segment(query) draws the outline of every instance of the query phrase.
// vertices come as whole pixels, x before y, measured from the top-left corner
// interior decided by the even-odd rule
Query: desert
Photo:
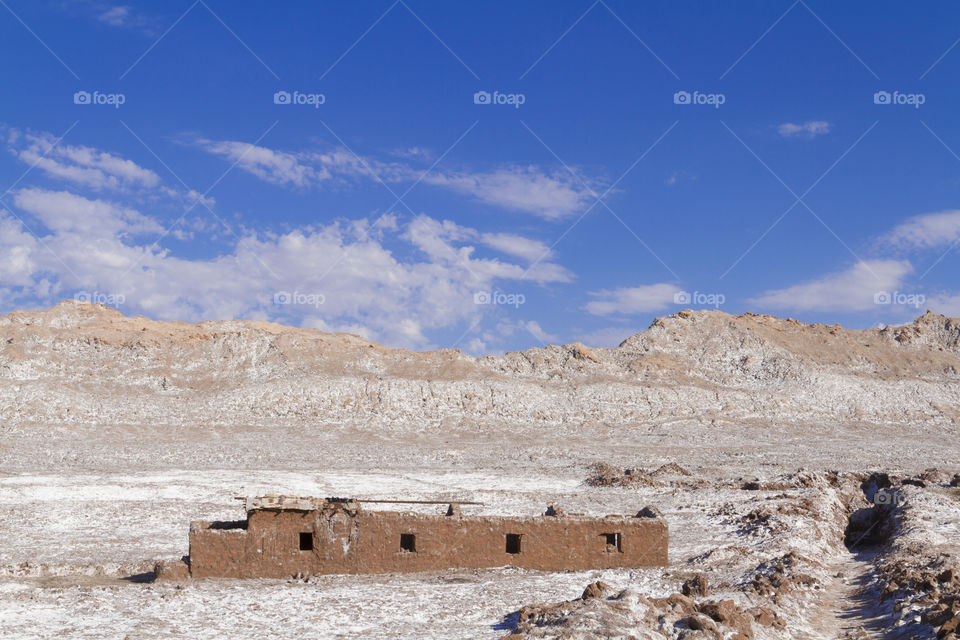
[[[0,318],[3,436],[0,511],[5,533],[0,566],[3,628],[14,637],[45,637],[58,628],[75,637],[198,637],[211,632],[246,638],[281,629],[291,637],[611,637],[718,637],[735,633],[758,638],[950,637],[958,614],[957,535],[960,519],[955,429],[960,321],[929,313],[902,327],[857,331],[757,315],[731,316],[717,311],[680,311],[610,350],[575,343],[479,359],[454,351],[418,353],[382,347],[361,338],[254,322],[167,323],[126,316],[105,306],[65,301],[48,310],[18,312]],[[483,502],[463,509],[477,515],[539,515],[547,503],[598,516],[654,505],[671,526],[668,567],[549,572],[513,568],[243,580],[157,580],[151,575],[158,561],[178,562],[186,553],[189,521],[242,516],[236,496],[269,493]],[[434,514],[438,507],[395,505],[395,509]]]

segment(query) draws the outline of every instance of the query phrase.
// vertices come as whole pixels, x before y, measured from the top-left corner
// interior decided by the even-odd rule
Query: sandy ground
[[[957,439],[950,433],[819,426],[810,429],[688,425],[562,429],[549,436],[520,430],[381,433],[367,427],[324,426],[270,430],[244,429],[166,432],[152,427],[25,428],[3,431],[0,457],[0,638],[337,638],[500,638],[513,627],[510,615],[526,603],[575,599],[587,584],[600,579],[618,589],[633,586],[654,597],[675,592],[694,571],[705,571],[717,589],[747,605],[740,590],[746,565],[798,548],[824,562],[821,585],[782,607],[795,624],[774,637],[835,638],[870,622],[871,611],[856,609],[859,587],[869,580],[869,562],[845,551],[820,545],[809,531],[768,532],[745,529],[736,517],[783,492],[740,490],[742,479],[769,478],[803,467],[814,470],[883,470],[915,473],[934,465],[956,472]],[[468,514],[540,514],[550,503],[594,515],[633,513],[646,504],[657,505],[671,525],[670,568],[554,573],[501,569],[373,576],[322,576],[305,581],[279,580],[142,583],[127,578],[150,570],[154,561],[186,555],[188,526],[193,519],[235,519],[243,516],[237,496],[269,493],[374,498],[470,499],[484,502]],[[586,487],[587,466],[597,460],[647,469],[675,461],[694,474],[657,488]],[[940,503],[941,520],[932,526],[948,541],[958,535],[957,506]],[[735,548],[747,549],[745,559],[731,559]]]

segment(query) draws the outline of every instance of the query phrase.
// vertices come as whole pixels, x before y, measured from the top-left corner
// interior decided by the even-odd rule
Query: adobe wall
[[[480,568],[506,566],[545,570],[580,570],[622,567],[667,566],[668,526],[662,518],[609,516],[602,518],[571,516],[552,517],[434,516],[393,512],[365,512],[359,509],[326,508],[312,511],[262,510],[250,511],[246,530],[210,528],[208,523],[192,523],[190,535],[190,570],[192,577],[288,577],[301,574],[412,572],[453,568]],[[507,553],[507,534],[520,535],[520,553]],[[414,535],[415,552],[401,549],[401,534]],[[300,533],[308,533],[312,550],[301,550]],[[609,544],[605,534],[619,534],[615,544]]]

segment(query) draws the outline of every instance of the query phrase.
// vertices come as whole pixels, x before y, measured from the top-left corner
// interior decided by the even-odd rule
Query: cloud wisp
[[[96,190],[131,190],[141,188],[151,189],[159,186],[160,178],[156,173],[120,156],[87,146],[58,144],[56,138],[48,133],[37,134],[12,128],[7,135],[8,150],[21,161],[42,171],[51,177]]]
[[[786,122],[778,125],[777,130],[779,135],[786,138],[797,137],[807,138],[808,139],[829,133],[831,129],[830,123],[825,121],[809,121],[802,123],[796,123]]]
[[[795,309],[825,311],[864,311],[876,308],[876,295],[902,288],[906,277],[914,271],[909,261],[876,259],[860,261],[846,269],[781,289],[769,290],[747,301],[759,309]]]
[[[657,312],[661,311],[674,304],[675,297],[683,291],[678,286],[667,283],[656,284],[617,288],[613,290],[603,290],[588,293],[595,298],[586,305],[586,310],[593,315],[604,316],[615,314],[628,315]]]
[[[960,210],[950,210],[933,213],[923,214],[909,218],[881,238],[882,244],[904,250],[916,249],[920,250],[937,248],[951,245],[960,240]]]
[[[404,162],[390,162],[356,156],[348,150],[339,148],[324,152],[286,152],[243,142],[196,139],[195,145],[207,152],[236,163],[239,168],[269,183],[305,189],[364,180],[381,180],[388,183],[411,183],[418,182],[469,196],[481,202],[504,209],[526,213],[548,220],[559,220],[573,215],[591,205],[603,184],[600,180],[583,176],[573,176],[567,171],[551,171],[535,166],[507,166],[488,171],[448,171],[436,169],[426,172]]]

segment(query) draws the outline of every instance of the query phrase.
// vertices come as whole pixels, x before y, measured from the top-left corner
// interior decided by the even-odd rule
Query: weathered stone
[[[182,560],[168,560],[157,562],[154,568],[154,574],[155,580],[162,581],[175,581],[188,579],[190,577],[188,564]]]
[[[685,596],[696,596],[700,597],[707,596],[709,592],[708,582],[705,576],[701,572],[693,578],[683,583],[681,591]]]
[[[752,625],[749,618],[741,612],[733,600],[723,600],[704,603],[699,606],[700,612],[705,614],[714,620],[732,629],[752,637]]]
[[[921,623],[937,627],[943,624],[953,617],[953,613],[944,605],[941,607],[936,607],[924,613],[921,617]]]
[[[609,595],[614,591],[611,586],[601,581],[597,581],[587,586],[581,595],[581,599],[584,600],[607,597]]]
[[[702,614],[693,614],[695,615],[688,616],[678,621],[682,624],[686,624],[689,629],[695,630],[714,631],[718,630],[715,622],[707,616]]]
[[[661,601],[663,606],[667,606],[680,615],[690,615],[697,612],[697,603],[690,597],[677,593],[673,593]]]
[[[937,632],[937,638],[940,640],[944,640],[948,634],[955,633],[960,629],[960,614],[950,619],[940,626]]]
[[[758,606],[746,611],[758,624],[771,627],[778,630],[783,630],[786,626],[785,622],[781,619],[775,611],[767,607]]]
[[[662,518],[663,514],[654,506],[648,505],[639,511],[636,516],[638,518]]]

